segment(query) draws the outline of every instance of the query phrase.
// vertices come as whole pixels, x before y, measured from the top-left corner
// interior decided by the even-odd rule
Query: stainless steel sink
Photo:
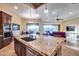
[[[35,38],[29,37],[23,37],[25,38],[20,38],[28,42],[31,41],[35,40]]]

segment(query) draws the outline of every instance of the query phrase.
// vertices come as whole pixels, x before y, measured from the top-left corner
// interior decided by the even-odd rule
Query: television
[[[12,26],[12,30],[15,31],[20,30],[20,25],[18,24],[13,24]]]
[[[75,31],[75,26],[67,26],[66,29],[66,31]]]

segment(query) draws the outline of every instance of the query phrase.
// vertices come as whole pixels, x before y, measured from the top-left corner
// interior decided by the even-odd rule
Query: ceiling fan
[[[57,16],[56,20],[58,21],[63,20],[65,19],[59,18],[59,16]]]

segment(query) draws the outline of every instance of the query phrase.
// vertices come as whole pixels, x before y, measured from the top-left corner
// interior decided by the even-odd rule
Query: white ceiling
[[[35,12],[38,11],[39,15],[38,19],[39,18],[43,20],[41,21],[51,21],[49,22],[53,21],[51,22],[57,22],[56,19],[58,15],[60,19],[61,18],[65,20],[63,21],[70,19],[74,17],[78,17],[79,15],[79,4],[65,3],[51,3],[47,4],[47,6],[49,11],[50,12],[46,14],[44,13],[45,5],[45,4],[36,9],[31,8],[31,16],[35,17]],[[22,18],[26,19],[29,17],[27,17],[29,13],[30,15],[30,9],[28,5],[29,4],[19,3],[14,3],[6,4],[8,3],[4,4],[0,4],[1,5],[9,7],[8,9],[12,12],[16,13],[18,15]],[[17,6],[18,8],[16,11],[14,8],[14,6]],[[60,22],[61,22],[61,21],[60,20]]]
[[[49,12],[47,15],[44,13],[45,5],[42,6],[38,8],[40,15],[41,18],[45,21],[45,20],[50,21],[56,21],[57,16],[60,16],[58,17],[66,20],[76,16],[79,14],[79,4],[73,4],[69,3],[71,4],[67,3],[49,3],[51,4],[47,4]],[[72,11],[72,15],[71,13]]]

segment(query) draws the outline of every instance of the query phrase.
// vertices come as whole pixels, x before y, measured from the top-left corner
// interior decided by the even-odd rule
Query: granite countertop
[[[36,40],[30,41],[28,42],[21,39],[21,38],[29,36],[27,35],[20,35],[22,36],[15,37],[15,38],[24,44],[28,46],[34,50],[38,52],[43,55],[49,55],[50,56],[55,54],[55,50],[62,45],[62,43],[64,40],[64,38],[60,37],[46,36],[42,35],[38,35],[36,36]]]

